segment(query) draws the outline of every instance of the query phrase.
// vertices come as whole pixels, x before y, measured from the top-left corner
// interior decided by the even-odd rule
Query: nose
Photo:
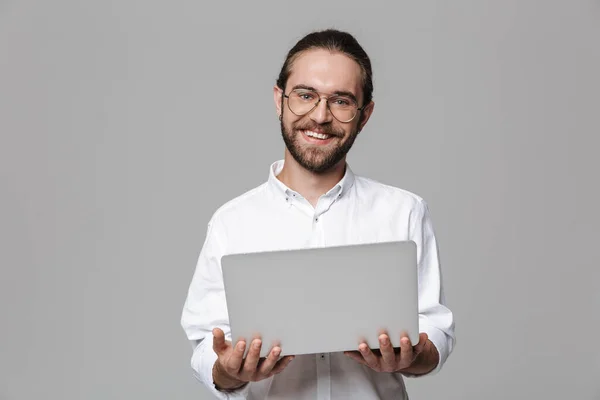
[[[318,105],[313,110],[310,114],[310,118],[316,123],[321,124],[331,122],[332,118],[331,111],[328,109],[327,100],[322,98]]]

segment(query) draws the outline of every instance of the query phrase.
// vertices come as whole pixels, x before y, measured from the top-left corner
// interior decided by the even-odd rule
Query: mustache
[[[337,137],[344,137],[344,132],[336,130],[330,125],[321,125],[315,124],[305,123],[303,124],[295,124],[294,127],[295,130],[307,130],[321,132],[321,133]]]

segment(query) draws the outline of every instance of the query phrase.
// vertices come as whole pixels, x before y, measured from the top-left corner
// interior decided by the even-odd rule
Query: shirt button
[[[318,222],[319,218],[317,218],[319,217],[315,218],[315,222]]]
[[[322,354],[320,355],[321,359],[324,359],[326,357],[324,356],[326,355]]]

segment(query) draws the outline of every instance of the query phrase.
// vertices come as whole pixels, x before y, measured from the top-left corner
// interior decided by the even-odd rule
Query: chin
[[[341,161],[339,160],[335,161],[331,159],[330,155],[320,155],[316,157],[308,155],[304,152],[303,157],[299,157],[293,156],[297,163],[305,169],[311,172],[316,174],[320,174],[328,172],[334,168]]]

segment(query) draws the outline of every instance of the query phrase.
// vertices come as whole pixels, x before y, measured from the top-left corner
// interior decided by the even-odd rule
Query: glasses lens
[[[292,112],[297,115],[303,115],[307,113],[313,109],[319,100],[319,96],[315,92],[304,90],[295,90],[290,93],[289,98],[289,107]]]
[[[334,117],[340,121],[344,122],[349,121],[353,119],[357,111],[357,105],[351,97],[347,96],[336,96],[328,98],[329,107]]]

